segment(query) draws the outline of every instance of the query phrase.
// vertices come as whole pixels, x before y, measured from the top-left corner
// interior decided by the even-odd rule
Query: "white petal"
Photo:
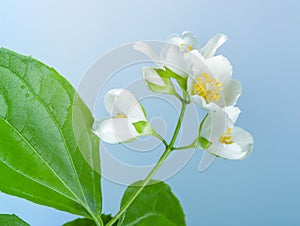
[[[190,79],[194,80],[192,81],[196,81],[197,77],[202,76],[203,72],[204,73],[211,75],[213,74],[210,67],[196,56],[189,55],[190,57],[189,59],[194,62],[193,63],[191,70],[191,77]]]
[[[192,95],[194,89],[194,85],[197,80],[198,77],[202,76],[203,73],[210,74],[211,74],[211,72],[207,66],[196,56],[194,55],[195,56],[190,55],[192,61],[193,60],[194,61],[193,65],[191,69],[191,73],[188,78],[187,83],[188,90],[190,94],[192,101],[194,102],[205,109],[209,109],[209,106],[204,99],[204,98],[196,94],[197,95]]]
[[[230,107],[225,107],[224,110],[227,114],[229,118],[230,118],[233,123],[235,123],[237,120],[241,111],[238,107],[232,106],[228,106]]]
[[[227,85],[226,87],[222,89],[222,95],[221,95],[224,100],[226,106],[235,105],[238,98],[241,95],[242,91],[242,87],[239,81],[235,80],[231,80]]]
[[[237,127],[233,127],[232,134],[232,135],[234,142],[238,144],[241,148],[242,152],[244,153],[244,157],[242,158],[246,158],[251,152],[253,148],[254,141],[252,135],[248,132],[244,130],[241,128]]]
[[[140,41],[135,43],[134,42],[133,47],[134,49],[143,53],[147,56],[152,60],[155,61],[159,61],[159,58],[152,48],[147,44],[143,42]]]
[[[94,123],[94,128],[93,132],[98,136],[105,142],[113,144],[131,141],[137,137],[139,135],[132,124],[131,124],[127,118],[112,118],[103,121],[99,123],[97,122]]]
[[[253,139],[251,135],[249,133],[242,129],[237,127],[233,127],[232,132],[232,136],[234,143],[232,144],[223,144],[219,143],[219,145],[213,145],[207,150],[211,153],[220,157],[227,159],[236,160],[240,160],[245,158],[251,153],[253,146]]]
[[[172,44],[179,46],[183,41],[180,35],[175,33],[176,34],[172,34],[169,36],[167,41]]]
[[[113,116],[113,112],[115,103],[118,97],[122,91],[122,89],[111,89],[113,90],[109,90],[106,94],[104,98],[104,105],[106,109],[107,112],[112,116]]]
[[[216,34],[215,36],[210,39],[206,45],[202,48],[201,53],[204,57],[205,58],[209,58],[214,56],[216,51],[221,45],[227,41],[227,36],[223,34]]]
[[[190,96],[192,101],[193,102],[198,105],[202,108],[208,110],[210,109],[210,104],[207,104],[205,100],[202,96],[196,95],[192,95]]]
[[[149,82],[154,84],[157,85],[164,87],[167,85],[164,82],[154,69],[153,67],[143,67],[143,77],[146,82]]]
[[[194,49],[198,49],[200,48],[199,43],[197,39],[191,32],[187,31],[186,31],[182,33],[182,36],[186,49],[189,50],[189,46],[193,47],[191,48]]]
[[[118,114],[121,114],[128,117],[129,121],[130,119],[132,123],[139,121],[147,121],[143,110],[141,106],[134,96],[129,90],[123,89],[113,89],[108,92],[104,98],[104,104],[108,112],[111,116],[118,116]]]
[[[200,137],[204,137],[208,140],[214,144],[218,143],[219,138],[226,130],[228,128],[232,127],[233,125],[232,121],[228,117],[227,113],[220,109],[221,110],[211,110],[208,115],[202,126],[202,128],[200,132]]]
[[[200,106],[202,109],[211,111],[214,107],[212,106],[217,105],[214,102],[206,103],[205,99],[201,96],[197,95],[190,95],[192,102]]]
[[[186,77],[188,72],[187,69],[185,62],[184,54],[182,49],[180,47],[173,45],[169,45],[163,49],[161,53],[161,62],[163,65],[168,67],[173,71],[183,77]]]
[[[192,71],[188,70],[192,68],[193,64],[197,63],[198,61],[202,61],[203,63],[204,59],[203,57],[198,50],[193,50],[185,54],[184,55],[184,56],[186,67],[188,71],[186,72],[191,73],[191,72]]]
[[[218,79],[222,84],[222,87],[226,87],[230,80],[231,80],[232,72],[232,66],[228,59],[221,55],[219,55],[205,60],[204,62],[209,68],[212,73],[212,75],[213,77]]]
[[[178,34],[173,34],[169,36],[168,41],[168,42],[178,46],[182,48],[185,52],[188,52],[195,49],[200,49],[198,41],[194,35],[190,32],[188,31],[184,31],[181,36]]]
[[[214,155],[218,156],[222,158],[234,160],[236,160],[240,159],[244,157],[245,153],[242,152],[241,148],[238,144],[234,143],[229,145],[223,144],[221,144],[217,147],[219,148],[212,148],[212,147],[208,149],[208,152]]]

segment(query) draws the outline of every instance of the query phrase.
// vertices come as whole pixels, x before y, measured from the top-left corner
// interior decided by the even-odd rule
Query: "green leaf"
[[[167,67],[165,65],[164,69],[165,68],[167,74],[172,78],[176,79],[177,82],[184,92],[185,91],[187,90],[187,78],[181,76],[176,73]]]
[[[101,218],[102,216],[102,220],[105,226],[112,218],[113,218],[111,214],[102,214]],[[113,226],[117,226],[118,222],[117,220],[113,225]]]
[[[161,78],[169,79],[170,77],[169,72],[168,74],[165,70],[158,68],[154,68],[154,69]]]
[[[150,185],[146,186],[121,217],[118,225],[121,226],[163,226],[186,226],[185,217],[182,208],[179,201],[172,192],[169,186],[163,182],[156,181],[152,180]],[[138,188],[137,185],[141,182],[137,182],[127,188],[122,198],[121,207],[130,199],[132,195]]]
[[[95,222],[89,219],[85,218],[79,218],[77,219],[76,219],[70,222],[65,223],[63,226],[96,226]]]
[[[179,79],[184,78],[173,71],[169,68],[165,66],[164,67],[166,72],[169,76],[170,77],[175,79]]]
[[[162,79],[166,85],[165,86],[161,86],[150,82],[148,81],[144,81],[146,82],[149,89],[154,92],[168,94],[174,95],[176,92],[172,83],[170,80],[163,78]]]
[[[76,219],[70,222],[65,223],[63,226],[96,226],[96,224],[92,220],[85,218],[79,218],[77,219]],[[107,215],[108,214],[102,214],[101,217],[102,220],[104,225],[106,225],[112,218],[111,214]],[[117,224],[117,222],[112,225],[116,226]]]
[[[12,215],[6,214],[0,214],[0,225],[3,226],[29,226],[29,224],[28,224],[22,220],[17,216],[13,214]]]
[[[90,129],[93,122],[93,118],[89,110],[76,93],[74,89],[67,81],[53,69],[30,57],[23,56],[1,47],[0,52],[0,170],[0,190],[5,193],[24,198],[36,203],[52,207],[90,218],[98,218],[101,224],[101,202],[100,176],[94,169],[100,169],[99,150],[99,140]]]
[[[154,69],[158,75],[162,80],[165,85],[163,86],[153,83],[149,82],[146,78],[145,81],[149,89],[154,92],[169,94],[174,95],[176,92],[174,88],[173,84],[168,73],[162,69],[154,68]]]

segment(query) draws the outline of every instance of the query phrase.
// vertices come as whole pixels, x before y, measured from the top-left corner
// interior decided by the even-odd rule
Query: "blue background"
[[[299,1],[286,0],[264,1],[213,0],[207,1],[163,1],[153,0],[145,2],[139,1],[71,1],[61,0],[35,1],[31,0],[23,1],[10,0],[0,2],[0,45],[18,52],[32,56],[54,67],[76,87],[88,66],[98,57],[119,45],[138,40],[165,40],[170,33],[180,33],[185,30],[193,31],[203,45],[214,33],[224,32],[229,36],[229,41],[218,51],[230,59],[234,67],[234,77],[242,81],[244,93],[239,100],[239,106],[243,112],[237,124],[252,133],[255,139],[255,146],[252,155],[244,161],[229,161],[218,159],[204,174],[197,171],[202,152],[196,152],[192,159],[178,174],[167,181],[180,200],[185,211],[188,224],[192,226],[203,225],[213,226],[226,225],[300,225],[300,163],[299,133],[300,123],[299,91],[300,75],[299,71],[300,7]],[[39,206],[22,199],[0,194],[0,213],[15,213],[32,225],[59,225],[76,217],[44,206]],[[104,211],[113,213],[117,211],[124,187],[104,180],[103,188],[104,196]]]

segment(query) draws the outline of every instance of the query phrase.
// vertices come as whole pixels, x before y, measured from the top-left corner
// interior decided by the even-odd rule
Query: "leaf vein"
[[[1,162],[11,169],[17,172],[23,176],[31,180],[48,188],[60,194],[69,199],[70,199],[75,202],[81,205],[81,203],[77,202],[81,200],[76,200],[57,190],[50,186],[32,178],[11,166],[4,161],[2,160]],[[27,142],[27,139],[20,134],[9,122],[1,117],[0,116],[0,120],[4,121],[4,122],[12,128],[17,134],[23,138],[25,142],[37,155],[48,167],[53,173],[57,176],[55,172],[49,167],[47,163],[35,150],[31,145],[31,144]]]
[[[9,70],[9,71],[15,75],[27,85],[31,93],[32,93],[45,109],[53,122],[55,123],[56,127],[57,127],[61,137],[64,145],[66,149],[73,169],[75,173],[76,177],[78,183],[82,194],[84,199],[84,206],[85,208],[89,208],[82,186],[80,182],[78,173],[76,169],[72,158],[70,155],[70,151],[62,131],[58,124],[58,123],[51,113],[47,107],[46,103],[37,95],[25,79],[20,75],[14,72],[9,68],[6,67],[2,65],[1,67],[3,67]],[[80,200],[83,205],[82,201],[74,191],[68,186],[60,176],[56,174],[56,171],[55,174],[58,178],[65,186],[76,198]],[[11,63],[11,55],[9,55],[9,66]],[[40,71],[42,75],[44,73],[42,72],[39,67],[39,71]],[[50,166],[46,165],[53,171]],[[53,78],[52,74],[49,75]],[[26,65],[30,63],[28,61]],[[55,76],[54,79],[56,80]],[[26,75],[25,73],[24,76]],[[43,160],[46,162],[44,159]]]
[[[82,205],[83,204],[82,201],[74,192],[65,182],[49,165],[45,159],[43,159],[35,149],[25,137],[12,125],[5,119],[1,117],[3,121],[4,121],[15,131],[18,133],[18,134],[27,144],[37,155],[47,166],[54,174],[64,185],[77,199],[81,204]],[[61,137],[63,141],[65,147],[67,151],[67,152],[70,159],[70,156],[69,149],[67,148],[65,140],[61,130],[58,126],[57,123],[53,117],[49,112],[49,111],[41,99],[37,97],[38,100],[42,105],[45,109],[49,115],[51,119],[58,129]],[[17,74],[12,71],[8,68],[3,66],[0,66],[1,67],[5,68],[15,75],[20,79],[27,85],[29,89],[32,94],[36,94],[34,92],[26,81],[21,77]],[[74,171],[74,167],[72,157],[70,163],[71,161],[73,169]],[[8,116],[9,114],[9,107],[7,110]],[[75,171],[78,179],[78,175],[76,170]],[[82,187],[81,190],[83,193]]]

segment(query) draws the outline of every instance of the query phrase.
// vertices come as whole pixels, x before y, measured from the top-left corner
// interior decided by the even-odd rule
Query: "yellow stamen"
[[[184,42],[183,44],[182,42],[180,45],[181,48],[184,48],[185,46]]]
[[[188,47],[189,52],[190,51],[194,50],[193,49],[193,48],[190,44]]]
[[[127,116],[123,114],[119,113],[117,113],[117,117],[120,118],[127,118]]]
[[[214,78],[215,79],[211,79],[210,75],[206,73],[202,73],[202,75],[198,77],[197,78],[193,88],[194,88],[191,93],[194,95],[196,94],[203,97],[205,99],[206,103],[209,103],[213,101],[216,102],[219,100],[220,96],[219,92],[221,89],[222,84],[221,83],[218,79]]]
[[[234,142],[231,135],[232,129],[233,128],[228,128],[227,131],[225,131],[219,139],[219,142],[225,144],[230,144],[234,143]]]

